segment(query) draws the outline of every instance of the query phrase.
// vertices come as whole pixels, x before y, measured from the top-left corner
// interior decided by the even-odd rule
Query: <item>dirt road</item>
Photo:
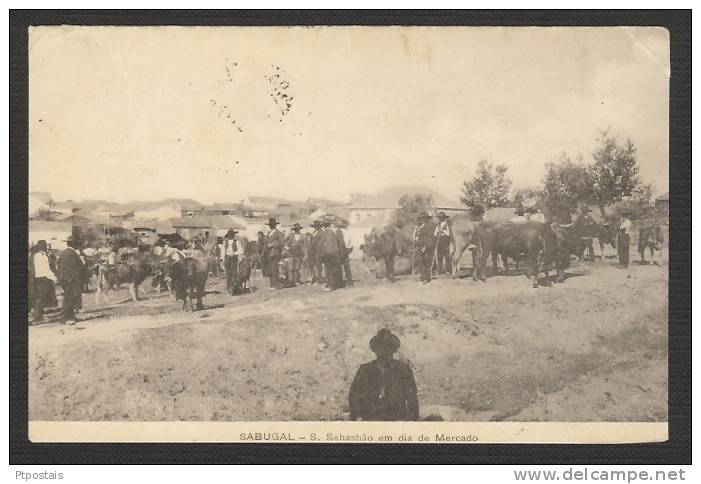
[[[667,417],[667,267],[631,265],[628,271],[616,268],[608,258],[592,263],[573,264],[568,280],[551,288],[533,289],[524,276],[497,276],[485,282],[439,278],[425,286],[409,275],[394,284],[372,278],[355,260],[359,280],[354,287],[328,293],[307,286],[270,292],[261,279],[254,294],[236,297],[225,295],[221,278],[209,283],[205,311],[183,314],[180,303],[165,295],[151,293],[138,303],[127,301],[100,308],[86,304],[85,321],[71,327],[53,323],[29,327],[29,412],[31,420],[332,420],[346,418],[348,387],[359,365],[374,358],[367,341],[383,326],[398,334],[402,344],[398,357],[409,361],[414,369],[422,415],[439,414],[446,420],[583,421],[664,421]],[[114,301],[127,299],[123,292]]]

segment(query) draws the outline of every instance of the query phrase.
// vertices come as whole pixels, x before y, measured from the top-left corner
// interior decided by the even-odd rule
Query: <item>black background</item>
[[[10,464],[144,464],[148,463],[181,464],[278,463],[403,463],[420,464],[441,463],[508,464],[691,464],[691,11],[324,11],[101,11],[87,10],[35,11],[10,10],[10,217],[11,256],[10,263]],[[664,26],[671,32],[670,129],[669,350],[669,441],[663,443],[612,445],[429,444],[425,445],[309,444],[32,444],[27,438],[27,271],[26,267],[28,166],[28,25],[236,25],[253,26],[276,25],[453,25],[476,26]]]

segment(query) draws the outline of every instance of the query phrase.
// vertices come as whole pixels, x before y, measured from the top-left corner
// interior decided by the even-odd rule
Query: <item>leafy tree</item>
[[[431,194],[413,194],[415,195],[404,194],[398,201],[400,208],[396,209],[394,215],[394,222],[399,226],[414,226],[418,217],[421,212],[429,212],[433,202]]]
[[[600,144],[599,148],[593,153],[594,163],[592,170],[592,174],[594,182],[594,192],[597,204],[602,208],[610,204],[631,196],[642,186],[639,176],[639,168],[636,155],[637,150],[632,142],[628,139],[621,143],[606,130],[601,132],[600,138],[597,140]]]
[[[508,195],[511,185],[511,180],[507,177],[506,173],[509,168],[505,165],[500,165],[494,166],[485,160],[479,162],[476,175],[470,180],[464,181],[462,191],[461,202],[472,210],[473,215],[483,213],[492,208],[504,206],[508,204]]]
[[[591,203],[594,199],[594,180],[591,168],[582,162],[580,158],[577,162],[573,162],[564,152],[558,162],[548,164],[546,174],[543,180],[543,197],[546,211],[551,214],[556,214],[565,209],[572,211],[576,209],[578,201]]]

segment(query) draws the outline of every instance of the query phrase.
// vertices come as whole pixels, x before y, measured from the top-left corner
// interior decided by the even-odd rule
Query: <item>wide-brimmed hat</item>
[[[312,227],[317,228],[323,226],[323,225],[322,221],[317,219],[318,220],[314,220],[311,226]]]
[[[441,211],[437,213],[437,218],[442,219],[448,219],[449,217],[445,212]]]
[[[279,224],[279,222],[274,218],[269,218],[267,226],[275,226]]]
[[[418,217],[418,220],[422,220],[431,219],[431,216],[426,212],[421,212]]]
[[[297,231],[302,229],[302,227],[299,223],[295,223],[292,227],[291,229],[294,231]]]
[[[370,348],[376,355],[389,354],[395,353],[400,348],[400,341],[398,337],[392,333],[389,329],[383,328],[373,337],[371,339],[369,344]]]
[[[582,206],[580,209],[581,212],[584,213],[590,213],[591,211],[589,207],[587,206]]]
[[[225,237],[229,238],[230,237],[234,237],[238,232],[238,231],[231,229],[230,229],[226,232]]]

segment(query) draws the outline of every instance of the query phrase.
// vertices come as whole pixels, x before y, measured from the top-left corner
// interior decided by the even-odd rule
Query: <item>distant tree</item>
[[[524,188],[515,190],[510,205],[516,208],[521,208],[540,207],[543,202],[544,195],[542,190],[534,187]]]
[[[399,226],[408,226],[415,225],[418,217],[421,212],[426,212],[430,211],[433,202],[431,194],[413,194],[415,195],[404,194],[398,201],[400,208],[395,210],[393,220]]]
[[[651,184],[643,184],[636,188],[630,196],[623,197],[620,201],[613,203],[610,207],[613,213],[620,216],[624,212],[628,212],[632,219],[640,219],[651,215],[654,211],[654,202],[653,200],[655,192]]]
[[[633,196],[635,192],[641,188],[641,184],[635,146],[628,138],[625,142],[619,143],[616,137],[610,135],[608,130],[604,130],[598,140],[600,147],[593,153],[594,163],[592,170],[592,175],[594,183],[594,193],[597,203],[601,209],[610,204],[621,200],[625,197]]]
[[[594,200],[594,181],[591,168],[581,161],[581,156],[578,162],[574,162],[563,152],[558,162],[547,164],[546,174],[543,180],[543,201],[547,212],[551,214],[557,214],[563,209],[576,210],[578,201],[590,203]]]
[[[508,196],[511,185],[511,180],[507,177],[506,173],[509,168],[505,165],[498,165],[494,166],[485,160],[479,162],[476,175],[470,180],[464,181],[462,191],[461,202],[471,209],[473,215],[481,214],[492,208],[505,206],[509,203]]]

